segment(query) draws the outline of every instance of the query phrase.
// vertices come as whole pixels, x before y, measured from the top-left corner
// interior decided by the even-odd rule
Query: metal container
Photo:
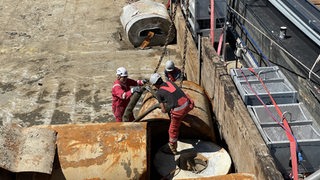
[[[147,37],[149,31],[155,33],[150,42],[149,46],[164,45],[168,34],[169,28],[171,24],[170,17],[165,6],[163,4],[159,3],[149,0],[141,0],[136,2],[129,4],[123,8],[122,15],[121,13],[120,19],[129,40],[135,47],[140,46]],[[174,30],[169,37],[168,42],[169,44],[174,38]]]
[[[278,106],[284,114],[289,124],[304,125],[308,124],[312,124],[313,120],[313,118],[306,108],[302,103],[294,103],[292,104],[282,104],[278,105]],[[273,126],[271,125],[276,125],[278,122],[274,120],[270,114],[272,114],[276,119],[277,120],[281,122],[281,118],[279,118],[276,109],[273,105],[267,105],[266,107],[262,106],[247,106],[249,112],[251,116],[257,125],[260,125],[265,127],[268,125]]]
[[[194,39],[195,37],[196,43],[198,39],[198,35],[199,35],[203,37],[209,37],[210,33],[210,13],[211,9],[210,0],[189,0],[189,13],[188,22],[190,26],[190,30],[192,34],[192,35]],[[222,33],[223,33],[227,15],[227,5],[226,1],[222,0],[215,0],[214,3],[215,8],[214,23],[214,40],[215,42],[219,42],[219,38]],[[183,12],[186,16],[186,9],[187,4],[186,0],[182,0],[181,3],[181,7],[183,11]]]
[[[314,122],[312,117],[302,103],[296,103],[294,104],[279,104],[278,107],[280,108],[288,122],[291,128],[292,132],[296,139],[298,144],[298,150],[301,152],[303,160],[299,166],[299,173],[311,173],[315,171],[320,168],[320,138],[319,129],[318,125]],[[249,106],[247,107],[250,114],[260,133],[268,147],[280,171],[289,173],[291,169],[289,161],[290,159],[290,143],[288,139],[284,129],[280,126],[282,123],[282,117],[279,117],[274,106],[272,105],[265,106]]]
[[[320,135],[312,125],[292,125],[291,128],[294,135],[297,140],[298,145],[298,149],[301,152],[303,160],[299,166],[299,173],[310,173],[314,172],[320,168]],[[289,141],[286,136],[285,131],[279,126],[275,126],[273,127],[262,127],[262,135],[267,144],[269,148],[271,153],[275,159],[277,165],[281,172],[291,172],[290,161],[290,146]]]
[[[298,98],[298,94],[297,92],[277,66],[271,67],[265,67],[253,68],[257,74],[263,81],[268,90],[273,98],[277,104],[282,104],[297,103]],[[256,76],[247,68],[243,68],[241,69],[231,69],[231,76],[245,104],[253,106],[260,105],[262,104],[256,96],[252,90],[254,90],[263,102],[268,105],[273,104],[262,84]]]

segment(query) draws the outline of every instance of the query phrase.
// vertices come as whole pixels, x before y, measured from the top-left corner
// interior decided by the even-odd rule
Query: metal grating
[[[317,125],[310,114],[306,109],[302,103],[298,103],[298,93],[282,73],[277,66],[272,67],[264,67],[254,68],[254,70],[263,81],[268,90],[286,118],[298,143],[298,148],[302,155],[303,159],[299,165],[299,173],[310,173],[315,171],[320,168],[320,138],[319,129]],[[247,67],[242,69],[231,69],[231,76],[244,102],[247,106],[249,112],[261,135],[275,160],[278,167],[281,172],[291,172],[290,161],[290,144],[285,131],[281,126],[283,117],[279,117],[275,107],[270,99],[268,94],[259,80]],[[264,106],[256,96],[255,92],[264,103]]]
[[[298,94],[297,92],[282,73],[276,65],[272,67],[264,67],[254,68],[254,70],[259,76],[263,81],[268,90],[277,104],[283,104],[296,103],[298,98]],[[255,92],[264,103],[268,105],[272,104],[271,100],[268,95],[268,94],[259,80],[255,75],[248,70],[248,68],[244,68],[242,69],[231,69],[231,75],[234,82],[243,100],[246,105],[256,106],[262,104],[256,96]],[[249,82],[250,86],[248,85],[247,81]]]
[[[299,166],[299,172],[303,173],[307,172],[308,173],[313,172],[320,168],[320,138],[319,129],[314,122],[312,117],[301,102],[294,104],[286,104],[278,105],[281,110],[285,115],[284,115],[287,119],[293,133],[293,134],[297,140],[299,149],[302,154],[303,160]],[[283,118],[279,118],[279,117],[273,105],[269,105],[265,107],[263,106],[247,106],[249,112],[261,135],[269,149],[280,171],[285,172],[283,171],[290,172],[291,168],[289,164],[290,156],[290,144],[285,131],[277,122],[273,120],[272,115],[279,121]]]
[[[290,127],[292,128],[291,129],[298,142],[306,142],[303,144],[308,145],[312,145],[314,141],[319,141],[320,143],[320,136],[318,132],[316,132],[312,125],[294,125]],[[282,143],[289,143],[289,141],[283,128],[279,126],[276,126],[272,127],[262,127],[263,133],[264,133],[266,137],[265,141],[266,141],[269,146],[269,144]]]
[[[302,103],[295,103],[293,104],[284,104],[278,105],[281,110],[286,118],[289,124],[312,124],[313,120],[312,116],[310,114]],[[270,125],[274,125],[279,123],[277,122],[281,122],[282,117],[279,117],[274,106],[272,105],[266,105],[267,109],[263,106],[247,106],[248,110],[256,124],[263,126]],[[277,121],[273,120],[274,117]]]
[[[312,125],[295,125],[291,127],[292,131],[297,140],[298,144],[298,149],[301,154],[303,159],[299,165],[299,173],[310,173],[314,172],[320,168],[320,136],[319,134]],[[289,172],[291,171],[290,162],[290,146],[289,141],[286,136],[284,129],[278,126],[272,127],[262,127],[262,134],[269,148],[271,153],[275,160],[277,165],[280,170]]]

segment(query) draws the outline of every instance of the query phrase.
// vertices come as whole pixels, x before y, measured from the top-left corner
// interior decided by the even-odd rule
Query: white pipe
[[[311,75],[315,66],[320,60],[320,53],[317,59],[313,65],[309,72],[309,79],[311,79]]]
[[[318,170],[304,179],[305,180],[319,180],[320,178],[320,169]]]

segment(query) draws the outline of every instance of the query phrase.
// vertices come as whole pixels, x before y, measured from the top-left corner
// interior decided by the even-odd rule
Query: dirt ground
[[[54,0],[31,1],[27,0],[3,0],[0,6],[1,39],[0,44],[0,118],[1,124],[17,123],[23,126],[28,126],[44,124],[60,124],[73,123],[104,122],[115,121],[111,109],[111,88],[116,77],[115,72],[118,67],[123,66],[128,69],[129,77],[134,79],[147,78],[153,73],[163,51],[163,47],[155,47],[145,50],[133,47],[128,40],[120,21],[122,7],[131,2],[123,0],[72,0],[68,1]],[[169,45],[167,54],[164,59],[158,72],[163,73],[163,67],[166,60],[173,59],[179,67],[180,58],[175,45]]]

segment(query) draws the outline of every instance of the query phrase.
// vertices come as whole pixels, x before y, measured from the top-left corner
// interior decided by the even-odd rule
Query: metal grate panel
[[[278,106],[284,114],[289,124],[312,124],[313,120],[312,116],[310,114],[302,103],[295,103],[293,104],[284,104],[278,105]],[[282,117],[279,117],[275,108],[274,105],[267,105],[266,108],[263,106],[247,106],[248,110],[256,124],[260,124],[261,126],[278,124],[278,122],[281,122]],[[275,118],[276,120],[272,119]]]
[[[263,81],[268,90],[277,104],[283,104],[296,103],[298,98],[298,94],[297,92],[278,68],[279,67],[273,66],[275,67],[264,67],[254,68],[254,70],[259,76]],[[234,82],[243,100],[246,105],[257,106],[262,104],[256,96],[255,92],[263,102],[263,103],[268,105],[273,104],[271,100],[263,86],[256,76],[255,76],[246,68],[241,69],[231,69],[231,75]],[[248,84],[249,81],[250,87]],[[247,83],[246,78],[248,81]]]

